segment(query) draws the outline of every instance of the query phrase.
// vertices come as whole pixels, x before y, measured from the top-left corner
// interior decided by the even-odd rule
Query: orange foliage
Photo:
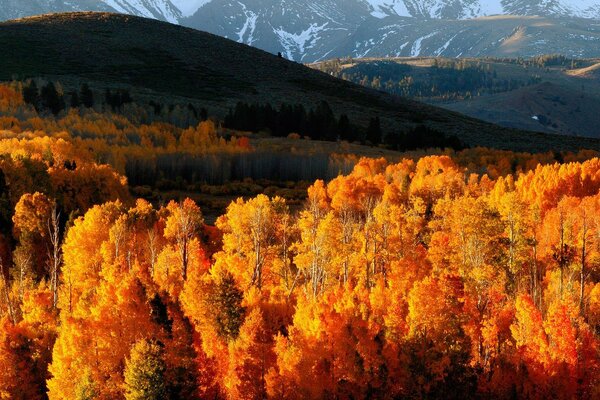
[[[308,190],[305,208],[293,213],[284,199],[265,195],[233,201],[213,227],[205,227],[200,206],[188,199],[157,208],[146,200],[130,201],[125,173],[153,170],[158,156],[195,156],[218,149],[235,152],[252,151],[248,138],[224,141],[216,124],[210,121],[184,129],[162,122],[139,123],[144,115],[126,117],[73,109],[58,118],[41,118],[21,100],[18,89],[0,86],[0,113],[18,109],[20,118],[1,117],[0,127],[9,129],[0,141],[0,216],[3,220],[0,295],[0,398],[124,398],[125,390],[124,370],[134,345],[145,340],[158,344],[166,369],[164,386],[169,398],[290,399],[355,398],[594,398],[600,395],[599,331],[600,327],[600,160],[589,152],[567,156],[568,164],[553,163],[554,154],[528,155],[475,149],[389,164],[385,159],[342,158],[340,165],[356,165],[347,176],[339,176],[329,182],[316,181]],[[58,307],[42,273],[33,279],[27,276],[28,252],[43,254],[37,269],[45,271],[52,234],[47,225],[55,203],[62,212],[57,243],[62,251],[52,255],[60,270]]]

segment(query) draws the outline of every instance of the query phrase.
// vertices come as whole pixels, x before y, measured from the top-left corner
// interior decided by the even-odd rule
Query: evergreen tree
[[[208,113],[207,109],[203,107],[200,111],[200,121],[204,121],[208,120]]]
[[[90,108],[94,106],[94,95],[92,91],[87,83],[83,83],[80,89],[80,94],[79,96],[82,103],[85,107]]]
[[[76,108],[80,107],[82,103],[81,102],[79,95],[77,92],[74,91],[70,93],[71,99],[71,100],[70,104],[71,108]]]
[[[338,135],[341,139],[348,140],[352,141],[354,139],[352,129],[350,125],[350,122],[346,114],[342,114],[339,119],[337,129]]]
[[[124,375],[125,381],[125,398],[128,400],[161,400],[165,398],[167,393],[165,379],[166,366],[162,346],[155,342],[144,340],[140,340],[132,346],[130,357],[126,362]]]
[[[377,145],[381,143],[382,138],[382,134],[380,125],[380,121],[379,117],[375,117],[370,119],[369,125],[367,131],[366,140],[373,145]]]
[[[37,108],[39,103],[39,91],[35,80],[31,80],[28,85],[23,87],[23,98],[26,103],[32,105]]]
[[[229,274],[225,274],[217,284],[215,288],[215,292],[210,300],[212,304],[215,313],[214,315],[218,331],[221,336],[230,340],[237,338],[241,326],[245,318],[246,310],[242,305],[243,293],[236,285],[234,278]]]
[[[64,98],[62,94],[58,92],[55,86],[52,82],[50,82],[44,86],[41,91],[41,98],[42,106],[53,114],[56,115],[65,108],[65,103]]]

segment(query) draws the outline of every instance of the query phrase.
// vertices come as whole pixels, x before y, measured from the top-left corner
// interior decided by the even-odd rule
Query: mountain
[[[193,16],[181,20],[184,25],[198,28],[275,53],[281,52],[288,58],[304,62],[310,62],[338,57],[433,56],[463,57],[502,56],[530,56],[554,52],[576,57],[593,57],[599,55],[600,33],[600,21],[579,18],[600,16],[600,9],[583,5],[588,1],[502,1],[466,0],[458,1],[424,0],[291,0],[276,1],[254,0],[213,0],[203,5]],[[516,14],[511,16],[495,14]]]
[[[406,16],[421,18],[456,19],[465,19],[496,15],[543,16],[553,16],[591,18],[598,18],[600,14],[600,4],[595,0],[460,0],[456,1],[440,0],[366,0],[372,9],[372,14],[377,17],[384,17],[389,15]]]
[[[137,101],[159,101],[164,104],[194,104],[208,109],[209,113],[222,118],[238,102],[279,105],[283,103],[301,104],[308,110],[323,101],[327,102],[336,116],[347,114],[353,124],[366,128],[372,118],[379,116],[384,133],[392,135],[398,132],[409,132],[419,126],[458,136],[467,145],[531,151],[589,148],[600,148],[598,140],[544,134],[504,128],[439,108],[362,87],[251,47],[207,33],[159,21],[131,16],[105,13],[68,13],[33,17],[0,23],[0,52],[3,56],[0,66],[0,80],[23,79],[30,77],[43,77],[60,82],[66,90],[78,88],[84,81],[100,92],[108,88],[130,87]]]
[[[466,57],[530,57],[543,54],[563,54],[569,57],[582,58],[593,58],[600,55],[600,25],[584,19],[564,19],[537,17],[494,16],[463,20],[444,20],[434,19],[426,20],[404,19],[394,20],[390,18],[375,21],[368,27],[361,27],[347,40],[330,53],[327,57],[350,55],[354,57],[425,56]]]
[[[185,5],[175,6],[171,1],[167,0],[79,0],[75,1],[59,0],[0,0],[0,19],[5,20],[40,14],[55,12],[78,11],[110,11],[136,15],[159,19],[172,22],[178,22],[184,15],[181,10]],[[192,4],[193,2],[180,0],[179,3],[187,3]]]
[[[442,58],[375,58],[331,60],[308,65],[328,74],[370,87],[428,103],[506,127],[562,134],[600,138],[600,128],[597,116],[600,105],[600,64],[598,59],[569,59],[562,56],[542,56],[531,60],[495,58],[454,59]]]
[[[596,0],[311,0],[82,0],[77,2],[64,0],[0,0],[0,21],[42,13],[81,10],[118,12],[158,19],[206,31],[274,53],[282,52],[285,57],[298,61],[309,62],[335,57],[427,56],[529,56],[556,52],[575,57],[595,57],[600,55],[600,3]]]

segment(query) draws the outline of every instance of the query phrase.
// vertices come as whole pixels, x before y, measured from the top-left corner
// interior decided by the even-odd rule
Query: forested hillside
[[[583,148],[600,148],[600,141],[581,138],[564,137],[501,127],[450,111],[369,89],[341,80],[254,48],[202,32],[162,22],[130,16],[101,13],[71,13],[41,16],[0,23],[0,53],[4,55],[0,68],[0,80],[42,78],[63,84],[67,91],[77,90],[83,82],[96,90],[127,88],[136,97],[170,106],[191,104],[198,110],[205,108],[209,114],[224,119],[238,103],[280,109],[282,103],[293,106],[302,105],[307,112],[325,101],[338,121],[345,114],[352,124],[366,131],[373,119],[379,119],[383,137],[399,138],[423,127],[436,135],[455,136],[469,147],[482,146],[507,150],[531,152],[558,151],[577,151]]]
[[[600,130],[596,123],[596,111],[600,105],[600,81],[594,73],[599,61],[594,59],[568,58],[558,53],[528,58],[493,57],[452,59],[439,57],[431,58],[367,58],[363,59],[341,58],[313,64],[309,66],[336,77],[378,90],[439,106],[496,124],[521,129],[587,137],[600,137]]]
[[[185,195],[208,187],[223,193],[252,185],[252,181],[230,182],[222,156],[241,157],[239,167],[246,177],[265,169],[263,160],[274,138],[224,128],[199,109],[137,103],[125,89],[112,88],[101,94],[85,86],[67,95],[53,82],[0,85],[0,393],[0,397],[34,399],[185,399],[462,398],[596,398],[600,393],[600,158],[595,150],[530,154],[476,148],[459,151],[427,150],[406,154],[387,152],[388,159],[327,154],[328,161],[309,173],[345,172],[303,186],[302,202],[288,192],[257,195],[259,188],[229,202],[213,226],[205,217],[205,209]],[[309,142],[319,148],[342,145],[303,139],[297,134],[281,140],[300,150]],[[165,190],[180,189],[170,202]]]

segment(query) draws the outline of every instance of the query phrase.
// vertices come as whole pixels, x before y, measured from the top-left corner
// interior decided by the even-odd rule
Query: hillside
[[[311,65],[311,67],[341,78],[373,88],[425,102],[506,127],[552,133],[600,138],[597,111],[600,107],[600,66],[597,59],[571,59],[556,54],[528,59],[500,58],[466,58],[458,60],[447,58],[387,58],[337,59]]]
[[[595,89],[598,85],[586,88],[588,84],[556,83],[546,81],[542,83],[509,92],[476,98],[465,101],[454,102],[443,106],[449,109],[505,126],[523,129],[540,130],[551,132],[600,138],[600,130],[597,113],[600,108],[600,97]]]
[[[568,75],[576,77],[589,78],[593,79],[600,80],[600,63],[595,63],[586,67],[573,70],[567,72]]]
[[[0,54],[4,55],[0,70],[0,80],[43,76],[59,81],[67,87],[86,82],[99,89],[124,85],[136,88],[134,94],[139,98],[160,98],[162,102],[185,103],[192,102],[206,107],[210,114],[223,117],[236,102],[281,104],[304,104],[308,109],[322,101],[327,101],[335,113],[349,115],[352,123],[365,127],[374,116],[380,116],[383,132],[408,132],[419,124],[449,134],[457,134],[466,144],[517,150],[538,151],[585,148],[598,148],[598,142],[574,138],[567,138],[501,128],[442,109],[392,96],[340,80],[298,64],[273,56],[268,53],[209,34],[158,21],[130,16],[101,13],[72,13],[41,16],[0,23]]]

